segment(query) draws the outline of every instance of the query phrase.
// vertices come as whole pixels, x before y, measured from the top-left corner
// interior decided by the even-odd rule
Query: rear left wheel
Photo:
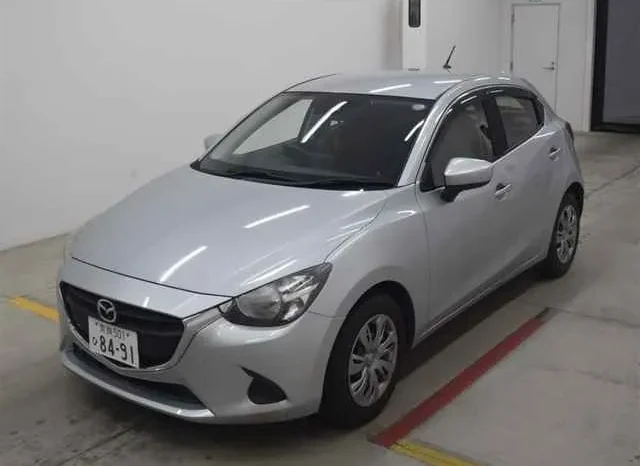
[[[322,405],[320,411],[321,417],[331,424],[338,427],[353,428],[363,425],[375,418],[386,405],[395,387],[398,376],[398,368],[405,346],[405,328],[400,309],[397,303],[389,296],[382,294],[368,297],[354,308],[345,322],[335,342],[326,373]]]
[[[571,266],[578,248],[580,229],[580,221],[581,211],[580,206],[576,197],[573,193],[569,192],[564,196],[559,209],[554,227],[553,234],[546,257],[541,266],[542,275],[548,278],[558,278],[566,274]]]

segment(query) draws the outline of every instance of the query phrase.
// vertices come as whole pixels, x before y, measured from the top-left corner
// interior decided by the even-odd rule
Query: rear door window
[[[535,101],[531,98],[525,97],[518,97],[504,94],[495,97],[495,101],[502,120],[505,132],[507,146],[507,150],[509,151],[526,141],[538,131],[541,127],[543,122]]]

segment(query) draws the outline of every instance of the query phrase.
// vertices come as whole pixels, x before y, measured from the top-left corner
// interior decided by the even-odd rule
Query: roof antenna
[[[453,46],[443,67],[446,71],[451,72],[452,67],[451,65],[451,61],[453,57],[454,53],[456,49],[456,45],[453,45]]]

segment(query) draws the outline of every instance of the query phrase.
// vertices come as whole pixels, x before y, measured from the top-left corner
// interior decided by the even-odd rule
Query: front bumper
[[[165,414],[191,421],[207,423],[252,423],[281,421],[305,416],[316,412],[321,401],[325,370],[332,346],[342,321],[308,312],[288,326],[275,328],[254,328],[233,325],[214,312],[207,314],[207,319],[186,317],[219,304],[228,298],[199,295],[144,282],[99,269],[74,260],[68,260],[61,270],[59,280],[102,296],[185,318],[186,330],[173,358],[166,365],[145,369],[128,369],[115,365],[107,359],[89,352],[87,345],[68,319],[59,289],[58,302],[61,317],[60,322],[62,362],[71,372],[120,397]],[[286,397],[280,401],[263,404],[253,402],[248,393],[255,377],[266,379],[281,389]],[[321,294],[313,306],[322,305]]]

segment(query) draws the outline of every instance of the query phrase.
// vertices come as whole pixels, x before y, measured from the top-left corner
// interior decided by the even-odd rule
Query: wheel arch
[[[570,185],[566,191],[566,193],[570,193],[575,195],[579,205],[580,213],[582,213],[584,208],[585,193],[584,188],[582,184],[578,182],[575,182]]]
[[[406,287],[397,281],[391,280],[382,280],[370,286],[363,292],[359,296],[346,314],[344,319],[330,348],[329,355],[323,376],[322,391],[319,411],[322,416],[323,408],[327,402],[328,393],[332,390],[331,385],[328,385],[331,378],[330,368],[332,359],[336,349],[336,345],[344,328],[350,317],[354,316],[358,307],[368,299],[374,296],[378,296],[382,294],[388,296],[397,303],[403,318],[405,326],[406,344],[406,348],[410,348],[413,344],[415,331],[415,316],[413,300],[410,295]]]
[[[347,319],[358,306],[358,305],[370,297],[379,294],[384,294],[390,296],[398,305],[401,311],[405,326],[407,348],[410,348],[413,344],[415,337],[415,326],[416,324],[414,303],[407,289],[399,282],[392,280],[386,280],[377,283],[365,291],[348,312]]]

